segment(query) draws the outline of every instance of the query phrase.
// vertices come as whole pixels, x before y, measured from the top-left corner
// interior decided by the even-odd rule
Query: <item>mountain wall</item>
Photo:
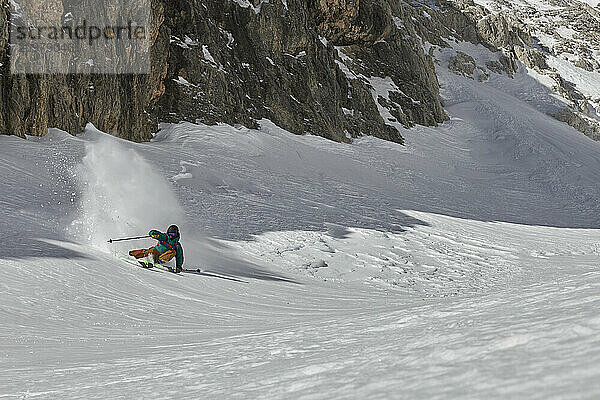
[[[535,0],[475,2],[471,0],[404,1],[390,0],[151,0],[151,41],[150,74],[110,75],[94,73],[33,75],[10,75],[9,0],[3,0],[5,12],[0,13],[0,134],[43,136],[51,126],[77,135],[89,121],[102,130],[136,142],[149,140],[160,122],[190,122],[240,124],[254,128],[265,117],[294,134],[313,134],[337,141],[350,141],[352,137],[371,135],[402,144],[401,129],[419,125],[434,126],[446,120],[435,70],[441,67],[484,84],[492,74],[512,76],[517,73],[531,73],[560,100],[543,111],[598,140],[600,136],[600,95],[592,82],[600,81],[599,11],[575,0],[541,0],[544,6],[537,8]],[[37,0],[16,0],[39,3],[44,16],[62,22],[67,14],[76,19],[68,0],[41,2]],[[460,43],[480,44],[498,56],[481,64],[478,60],[479,50]],[[105,12],[102,2],[80,0],[84,7],[101,16]],[[440,53],[455,52],[448,62],[435,57]]]
[[[5,134],[43,136],[51,126],[76,134],[89,122],[104,131],[135,141],[149,140],[160,122],[196,121],[211,124],[221,122],[255,127],[260,119],[267,118],[295,134],[309,133],[338,141],[349,141],[352,136],[371,135],[400,143],[404,140],[396,126],[410,127],[416,124],[435,125],[447,119],[440,100],[438,83],[431,58],[425,52],[413,22],[415,11],[412,6],[390,0],[252,0],[152,0],[151,49],[151,73],[144,75],[73,74],[69,75],[11,75],[9,67],[9,10],[4,0],[5,12],[0,14],[2,73],[0,77],[0,132]],[[49,8],[58,20],[63,19],[68,8],[65,0]],[[91,9],[102,6],[92,0],[84,0]]]

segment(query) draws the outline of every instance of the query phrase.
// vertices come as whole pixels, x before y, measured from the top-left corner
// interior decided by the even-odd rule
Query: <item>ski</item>
[[[243,283],[248,283],[250,282],[235,277],[217,273],[205,270],[198,268],[193,269],[184,269],[180,272],[191,274],[200,275],[208,277],[217,278],[231,281]]]
[[[180,274],[180,273],[176,273],[174,268],[167,265],[140,260],[134,260],[128,257],[118,255],[117,258],[129,264],[148,270],[161,273],[164,272],[169,272],[175,274]],[[243,283],[250,283],[246,281],[232,276],[220,274],[199,268],[188,268],[181,271],[184,275],[185,273],[190,274],[201,275],[207,277],[218,278]]]
[[[152,264],[152,266],[158,269],[166,271],[173,273],[175,273],[175,269],[169,266],[157,263],[154,264]]]
[[[118,255],[117,254],[117,258],[122,261],[134,266],[143,268],[149,270],[153,270],[151,271],[161,273],[163,272],[157,269],[153,269],[151,265],[142,261],[138,260],[134,260],[124,256]]]
[[[157,263],[153,263],[143,260],[135,260],[125,256],[117,255],[117,258],[129,264],[149,270],[152,270],[156,272],[168,272],[176,274],[175,268],[163,264]],[[204,270],[198,268],[199,269],[187,270],[188,269],[180,271],[182,272],[204,273]]]
[[[138,262],[144,266],[146,268],[154,268],[158,270],[167,271],[167,272],[176,273],[175,268],[171,267],[170,266],[158,263],[154,263],[139,261],[138,259]]]

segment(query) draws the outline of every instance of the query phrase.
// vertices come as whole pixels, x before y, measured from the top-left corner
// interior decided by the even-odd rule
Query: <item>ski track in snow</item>
[[[599,186],[600,145],[545,115],[528,93],[539,93],[539,84],[523,73],[512,80],[494,75],[485,85],[439,70],[439,75],[451,121],[437,128],[417,128],[405,132],[407,148],[368,137],[357,139],[351,146],[308,136],[292,136],[264,120],[260,131],[225,126],[165,125],[152,143],[137,144],[109,138],[90,127],[76,139],[55,129],[44,139],[0,137],[0,227],[3,234],[0,281],[0,399],[76,398],[256,398],[261,399],[382,398],[596,398],[600,393],[599,366],[600,293]],[[182,228],[187,267],[206,269],[206,275],[157,273],[122,262],[106,251],[105,236],[144,232],[173,218]],[[114,253],[152,243],[142,241],[111,246]],[[134,185],[141,198],[126,193],[124,185]],[[81,234],[81,220],[95,228]],[[98,195],[115,201],[90,201]]]

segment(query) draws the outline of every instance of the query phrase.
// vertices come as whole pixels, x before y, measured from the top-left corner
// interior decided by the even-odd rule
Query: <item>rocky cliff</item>
[[[209,124],[220,122],[255,127],[260,119],[267,118],[289,131],[299,134],[310,133],[338,141],[347,141],[359,135],[372,135],[397,142],[403,142],[397,126],[434,125],[447,119],[440,101],[438,84],[431,58],[425,54],[413,22],[415,12],[412,7],[393,0],[251,0],[152,0],[151,53],[151,73],[144,75],[11,75],[8,66],[8,21],[10,14],[5,0],[5,13],[0,13],[2,72],[0,79],[0,132],[15,135],[44,135],[50,126],[76,134],[90,121],[100,129],[131,140],[141,141],[149,139],[160,122],[197,121]],[[60,19],[65,13],[63,0],[54,11]],[[92,8],[99,4],[86,0]]]
[[[295,134],[309,133],[338,141],[349,141],[352,137],[371,135],[400,143],[404,142],[399,130],[418,124],[432,126],[447,120],[440,98],[435,68],[446,68],[459,75],[485,82],[494,74],[512,76],[517,73],[530,73],[561,100],[544,111],[595,139],[600,139],[600,96],[587,81],[600,81],[599,11],[576,0],[448,0],[426,1],[360,0],[151,0],[151,67],[149,75],[74,74],[70,75],[11,75],[9,67],[9,0],[3,0],[5,12],[0,14],[0,56],[2,60],[0,80],[0,134],[43,136],[51,126],[77,134],[89,121],[102,130],[135,141],[149,140],[160,122],[192,121],[212,124],[221,122],[256,127],[264,117]],[[68,0],[43,2],[43,13],[63,20],[68,13]],[[463,43],[482,45],[494,56],[483,61]],[[103,13],[101,1],[81,0],[86,8]]]

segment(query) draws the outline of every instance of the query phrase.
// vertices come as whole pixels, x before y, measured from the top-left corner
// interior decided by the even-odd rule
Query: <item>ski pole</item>
[[[110,239],[109,238],[108,243],[111,243],[121,241],[135,240],[138,239],[148,238],[151,236],[147,235],[145,236],[134,237],[126,238],[114,239]]]

